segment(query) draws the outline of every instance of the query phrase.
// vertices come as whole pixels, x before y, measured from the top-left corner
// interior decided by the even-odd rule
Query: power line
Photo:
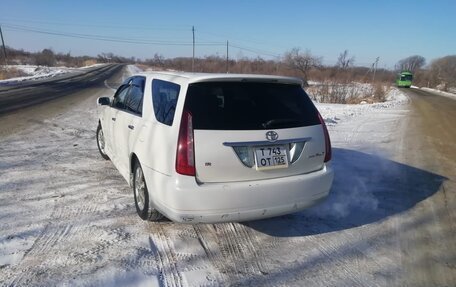
[[[280,57],[280,55],[273,52],[264,50],[247,47],[237,44],[233,45],[231,44],[228,46],[235,48],[253,53],[260,55],[264,55],[273,57],[278,58]],[[221,36],[216,34],[205,32],[200,32],[200,30],[199,29],[195,29],[193,25],[192,29],[193,33],[197,31],[200,33],[218,36],[218,37],[222,37]],[[225,39],[228,38],[230,37],[226,37]],[[201,37],[198,38],[201,39]],[[226,43],[225,41],[224,44]]]
[[[139,26],[117,25],[97,24],[89,24],[73,23],[54,21],[48,21],[24,19],[2,18],[2,24],[18,25],[17,23],[13,23],[9,21],[24,23],[31,23],[47,25],[52,25],[80,27],[92,27],[112,29],[119,29],[142,30],[146,30],[153,31],[157,30],[164,31],[162,30],[171,31],[188,31],[189,26],[185,25],[179,26],[155,26],[151,27]]]
[[[279,58],[280,56],[281,55],[270,52],[256,49],[247,47],[244,47],[237,45],[230,44],[231,47],[250,52],[257,54],[270,56],[272,57]]]
[[[238,42],[245,43],[249,43],[255,45],[263,45],[261,46],[268,45],[273,45],[277,47],[281,47],[277,45],[277,43],[262,40],[254,39],[250,37],[249,38],[248,40],[244,38],[238,37],[234,37],[230,35],[223,35],[211,32],[203,31],[199,31],[199,33],[209,35],[214,36],[221,39],[233,39],[237,41]],[[287,47],[283,46],[282,47],[283,49],[287,49]]]
[[[144,26],[113,25],[97,24],[85,24],[56,21],[24,19],[2,17],[4,26],[12,29],[31,32],[51,35],[62,36],[77,38],[115,42],[139,44],[164,45],[180,45],[185,46],[191,44],[187,42],[181,43],[182,42],[175,43],[172,41],[159,41],[161,40],[148,41],[140,39],[110,37],[99,35],[92,35],[55,31],[44,28],[27,27],[19,24],[15,24],[7,21],[27,23],[34,23],[48,25],[52,25],[82,27],[93,27],[115,29],[153,30],[180,31],[187,31],[189,25],[182,25],[177,27],[167,26],[144,27]],[[280,56],[272,52],[243,46],[238,44],[237,46],[231,45],[231,46],[242,50],[261,55],[276,57]],[[209,41],[196,43],[199,46],[225,46],[225,41]],[[226,39],[231,37],[224,36],[210,32],[198,31],[200,33],[216,36],[217,37]],[[250,40],[247,42],[264,45],[266,44]],[[246,42],[246,40],[238,39],[239,41]],[[192,29],[197,30],[192,25]]]
[[[9,30],[18,31],[41,34],[64,37],[82,39],[111,42],[134,44],[150,45],[173,46],[193,46],[193,60],[195,56],[195,46],[217,46],[221,47],[227,45],[227,49],[230,47],[260,55],[270,56],[271,57],[278,58],[281,56],[272,52],[239,45],[225,42],[195,42],[195,29],[192,27],[193,42],[179,41],[149,40],[134,38],[117,37],[93,34],[87,34],[67,32],[45,29],[38,29],[33,27],[18,25],[4,24],[5,30]]]
[[[130,38],[125,38],[108,36],[87,34],[61,32],[49,30],[45,30],[28,27],[24,26],[10,25],[3,25],[10,30],[23,31],[35,33],[74,38],[95,40],[102,41],[137,44],[153,45],[176,46],[189,46],[193,44],[189,42],[179,41],[171,41],[149,40],[145,40]],[[203,46],[220,46],[224,45],[224,42],[201,42],[196,45]]]

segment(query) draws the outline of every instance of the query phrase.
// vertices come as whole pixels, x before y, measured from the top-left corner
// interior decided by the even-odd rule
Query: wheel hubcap
[[[139,166],[135,172],[135,179],[134,185],[135,183],[135,193],[137,204],[140,210],[144,210],[145,204],[145,185],[142,170]]]
[[[99,131],[98,137],[98,141],[100,149],[104,155],[105,153],[105,144],[103,131],[101,128]]]

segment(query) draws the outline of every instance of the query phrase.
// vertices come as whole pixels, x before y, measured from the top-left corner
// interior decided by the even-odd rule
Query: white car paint
[[[135,75],[146,78],[142,110],[142,116],[109,106],[99,106],[99,120],[103,129],[106,143],[105,151],[123,177],[132,185],[132,160],[137,158],[141,164],[149,191],[149,204],[170,219],[177,222],[216,222],[239,221],[264,218],[295,212],[313,205],[327,197],[333,180],[333,170],[329,161],[324,163],[326,140],[322,124],[291,128],[235,131],[229,130],[201,130],[197,129],[193,130],[194,145],[195,175],[191,176],[181,174],[176,171],[176,155],[178,147],[178,138],[188,87],[194,83],[219,82],[270,82],[296,85],[301,83],[299,79],[285,77],[258,75],[226,74],[200,74],[155,72]],[[246,142],[261,146],[272,144],[265,139],[265,133],[270,130],[276,131],[280,139],[288,143],[303,140],[304,146],[298,160],[285,168],[269,170],[261,170],[243,165],[230,143]],[[152,88],[153,79],[174,83],[180,86],[173,123],[169,126],[158,121],[154,112]]]

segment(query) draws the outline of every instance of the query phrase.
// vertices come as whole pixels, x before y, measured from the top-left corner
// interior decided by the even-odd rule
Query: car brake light
[[[190,112],[184,110],[181,121],[178,139],[178,143],[176,161],[176,172],[184,175],[195,176],[194,149],[193,127],[192,124],[192,116]]]
[[[325,155],[324,162],[327,162],[331,160],[332,156],[332,151],[330,139],[328,130],[327,129],[326,125],[320,113],[318,113],[318,116],[321,124],[323,128],[324,135],[325,141]]]

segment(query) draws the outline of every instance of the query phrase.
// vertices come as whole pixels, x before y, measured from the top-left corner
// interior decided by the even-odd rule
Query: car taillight
[[[181,121],[178,139],[178,143],[176,161],[176,172],[183,175],[195,176],[194,149],[193,127],[192,124],[192,116],[190,112],[184,110]]]
[[[324,135],[325,141],[325,155],[324,162],[327,162],[331,160],[332,156],[332,151],[330,139],[328,131],[325,123],[320,113],[318,113],[318,116],[321,124],[323,128]]]

